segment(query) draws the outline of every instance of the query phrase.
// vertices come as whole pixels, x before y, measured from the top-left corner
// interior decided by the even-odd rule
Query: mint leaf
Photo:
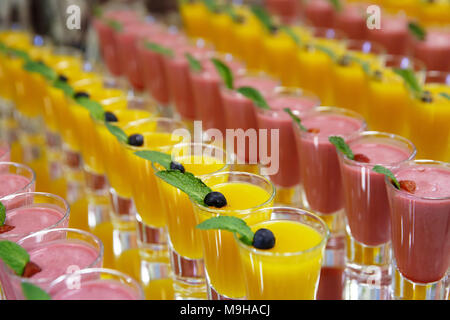
[[[30,261],[30,257],[26,250],[19,245],[13,242],[6,240],[2,240],[4,241],[0,241],[0,259],[2,259],[4,263],[10,267],[18,276],[21,276],[27,263]]]
[[[5,222],[6,218],[6,209],[2,202],[0,200],[0,226],[3,226]]]
[[[86,97],[80,97],[76,99],[76,102],[83,107],[89,110],[89,111],[91,115],[95,120],[102,121],[104,120],[104,112],[103,108],[101,104]]]
[[[391,179],[397,189],[400,189],[400,184],[393,173],[388,169],[384,167],[379,165],[375,165],[372,169],[372,171],[382,174],[383,174],[389,178]]]
[[[247,245],[252,246],[254,234],[250,228],[245,221],[239,218],[231,216],[217,216],[204,221],[195,227],[201,230],[223,230],[230,231],[234,233],[238,233],[241,237],[240,236],[240,240]]]
[[[246,86],[244,86],[237,89],[237,92],[252,100],[255,105],[260,108],[270,110],[270,108],[265,99],[259,91],[254,88]]]
[[[114,31],[118,32],[122,31],[123,27],[121,23],[115,20],[111,19],[107,19],[106,21],[107,25],[111,27]]]
[[[37,286],[32,284],[28,282],[23,282],[21,283],[22,291],[26,300],[51,300],[51,297],[43,290]]]
[[[53,87],[57,88],[63,91],[65,95],[70,97],[73,96],[74,92],[74,90],[67,82],[56,79],[53,83]]]
[[[212,58],[211,60],[213,63],[217,71],[221,77],[224,83],[227,88],[233,90],[234,88],[234,84],[233,75],[231,71],[227,65],[223,62],[220,60],[216,58]]]
[[[111,124],[107,121],[104,121],[105,125],[109,132],[114,135],[117,139],[119,141],[124,143],[128,143],[128,137],[124,131],[120,128],[116,126]]]
[[[421,93],[422,91],[421,87],[415,75],[414,71],[410,69],[394,68],[393,71],[398,75],[403,78],[403,79],[408,87],[417,95]]]
[[[351,149],[342,137],[336,136],[330,136],[328,139],[330,143],[332,143],[336,148],[338,150],[343,153],[346,157],[352,160],[354,159],[354,155]]]
[[[449,100],[450,100],[450,94],[443,92],[442,92],[438,94],[445,98]]]
[[[41,62],[36,62],[29,60],[27,61],[26,61],[23,67],[26,71],[30,72],[34,72],[39,74],[49,81],[53,81],[57,79],[57,75],[55,71],[43,63]]]
[[[284,108],[283,110],[290,115],[290,116],[293,120],[293,121],[297,123],[297,124],[301,130],[306,132],[308,131],[306,127],[304,127],[301,123],[301,119],[294,114],[290,108]]]
[[[329,1],[332,5],[337,12],[338,10],[338,12],[342,10],[342,5],[340,1],[341,0],[329,0]]]
[[[230,16],[232,20],[236,22],[237,21],[240,19],[238,14],[237,14],[232,5],[228,4],[227,3],[224,7],[225,12]]]
[[[337,58],[337,57],[333,50],[322,45],[315,45],[315,49],[324,53],[329,56],[332,60],[336,60]]]
[[[93,15],[97,18],[101,18],[103,15],[103,11],[100,6],[95,6],[93,9]]]
[[[425,39],[426,35],[426,31],[418,24],[413,22],[409,22],[408,25],[408,26],[410,33],[420,41],[426,40]]]
[[[172,160],[170,155],[162,152],[146,150],[144,151],[138,151],[134,153],[137,156],[150,161],[154,163],[157,163],[161,165],[166,169],[169,170],[170,168],[170,164]]]
[[[349,56],[350,59],[356,63],[358,63],[361,67],[365,74],[370,74],[370,64],[367,62],[359,58],[360,57]]]
[[[11,55],[18,57],[26,61],[30,60],[29,54],[25,52],[25,51],[17,49],[9,48],[8,51]]]
[[[218,6],[215,0],[202,0],[203,3],[207,9],[211,12],[216,12],[218,8]]]
[[[185,56],[189,63],[190,68],[192,71],[199,72],[203,70],[203,68],[201,62],[193,57],[190,53],[185,53]]]
[[[284,31],[296,44],[298,46],[299,46],[303,43],[302,42],[300,38],[290,27],[285,25],[286,26],[281,26],[280,29]]]
[[[272,19],[271,17],[263,7],[255,5],[251,7],[251,10],[253,14],[269,32],[270,32],[273,25]]]
[[[164,56],[173,57],[174,55],[172,50],[168,48],[162,46],[155,43],[150,42],[146,42],[144,46],[148,49]]]
[[[205,206],[204,199],[206,195],[212,191],[209,187],[191,173],[188,172],[182,173],[178,170],[166,170],[162,171],[159,171],[155,173],[161,179],[173,186],[179,189],[185,193],[191,198],[198,203]]]

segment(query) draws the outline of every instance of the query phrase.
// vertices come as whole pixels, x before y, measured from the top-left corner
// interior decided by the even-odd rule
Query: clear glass
[[[115,270],[102,268],[87,268],[73,273],[69,275],[63,275],[52,282],[47,290],[48,294],[52,297],[52,300],[144,300],[145,296],[140,284],[136,282],[133,278],[125,274]]]
[[[233,234],[227,231],[215,230],[202,231],[202,242],[208,290],[208,298],[213,300],[232,299],[241,299],[245,297],[245,287],[237,245],[234,241]],[[267,198],[261,198],[261,203],[254,207],[240,210],[226,209],[217,209],[200,205],[191,199],[198,224],[199,223],[209,218],[219,216],[236,216],[244,219],[250,224],[259,222],[264,217],[258,214],[254,220],[252,213],[259,209],[272,206],[275,194],[275,189],[272,183],[264,177],[259,175],[243,172],[222,172],[216,174],[208,175],[203,178],[203,181],[214,190],[214,186],[233,183],[246,184],[260,188],[266,192],[268,196]]]
[[[14,208],[18,205],[21,205],[17,201],[5,199],[5,197],[14,194],[18,193],[31,192],[35,190],[36,179],[36,175],[34,171],[29,167],[25,165],[17,163],[11,162],[0,162],[0,182],[2,186],[0,193],[0,202],[1,200],[8,211]]]
[[[54,279],[64,274],[72,273],[81,269],[101,267],[103,259],[104,249],[102,242],[92,234],[82,230],[66,228],[55,228],[41,231],[31,234],[19,240],[17,243],[25,249],[30,255],[30,260],[38,265],[43,270],[30,278],[25,278],[17,275],[8,267],[3,264],[1,266],[4,270],[5,277],[2,282],[5,295],[8,300],[20,300],[24,299],[21,287],[22,282],[28,282],[38,286],[46,290]],[[55,252],[53,257],[47,257],[51,252]],[[72,255],[69,250],[73,250]],[[42,272],[43,276],[38,275]]]
[[[250,225],[254,232],[260,227],[270,229],[271,225],[289,222],[295,225],[299,223],[310,236],[317,233],[321,239],[316,245],[304,250],[288,252],[274,252],[270,250],[261,250],[244,244],[234,235],[235,241],[238,245],[246,288],[246,299],[253,300],[315,300],[323,256],[329,233],[326,223],[317,216],[307,211],[295,208],[283,207],[272,207],[256,211],[253,215],[262,215],[264,222]],[[284,240],[295,242],[309,241],[303,233],[289,234]],[[306,227],[313,229],[309,231]],[[266,217],[270,218],[264,221]]]
[[[0,162],[7,162],[11,161],[11,152],[9,143],[5,142],[7,141],[0,140]]]
[[[439,197],[425,196],[419,196],[396,188],[386,177],[385,181],[389,199],[392,229],[391,234],[394,259],[394,273],[393,294],[395,299],[411,299],[418,300],[429,299],[433,300],[444,299],[445,289],[445,278],[449,267],[450,255],[449,245],[450,241],[448,230],[449,226],[450,196]],[[427,176],[424,172],[428,169],[440,170],[447,175],[450,174],[450,164],[431,160],[417,160],[404,163],[393,171],[396,176],[401,170],[416,167],[419,171],[422,187],[426,182]],[[446,191],[446,184],[441,181],[433,183],[435,191]],[[428,171],[428,179],[436,180],[439,174],[432,174]]]

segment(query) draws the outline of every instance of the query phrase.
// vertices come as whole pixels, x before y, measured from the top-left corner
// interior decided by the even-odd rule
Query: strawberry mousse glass
[[[0,162],[0,201],[2,201],[7,211],[16,208],[20,203],[12,199],[4,198],[10,195],[18,193],[30,192],[35,191],[35,186],[36,176],[33,170],[29,167],[25,165],[17,163],[11,162]]]
[[[221,92],[221,97],[223,102],[227,135],[227,152],[236,154],[236,164],[233,170],[240,171],[246,171],[254,173],[259,173],[259,162],[260,158],[259,151],[259,142],[258,125],[256,111],[258,107],[251,100],[235,90],[228,89],[223,85]],[[266,98],[272,93],[274,89],[280,85],[280,81],[272,78],[263,73],[248,73],[234,80],[234,86],[236,89],[242,87],[251,87],[257,90]],[[231,141],[234,145],[228,145]]]
[[[413,39],[412,49],[414,57],[424,62],[426,66],[427,70],[450,72],[450,29],[433,29],[427,30],[424,40]]]
[[[0,162],[8,162],[12,159],[10,159],[11,155],[11,152],[9,144],[5,141],[0,140]]]
[[[274,91],[267,99],[270,110],[257,108],[257,117],[260,134],[262,129],[267,130],[268,137],[266,142],[261,145],[267,145],[267,151],[268,159],[272,159],[270,163],[261,163],[262,171],[270,170],[270,172],[265,172],[274,184],[277,190],[276,194],[275,203],[278,204],[300,206],[300,195],[301,181],[299,165],[299,157],[295,139],[294,124],[291,117],[283,110],[288,107],[295,114],[301,118],[303,114],[320,105],[320,101],[318,97],[308,91],[297,88],[289,87],[278,87]],[[279,140],[273,143],[271,137],[272,130],[278,130]]]
[[[450,163],[427,160],[418,160],[405,163],[393,171],[397,181],[409,181],[409,185],[414,182],[415,188],[406,190],[396,188],[387,177],[385,181],[387,187],[391,218],[391,234],[394,259],[393,294],[395,299],[422,300],[430,300],[445,299],[446,274],[449,268],[450,254],[450,235],[448,231],[450,226]]]
[[[349,39],[354,39],[363,40],[367,38],[367,11],[368,4],[362,3],[346,3],[344,8],[335,14],[334,28],[340,30],[346,34]]]
[[[380,29],[368,29],[368,35],[367,40],[378,43],[384,47],[389,54],[402,55],[408,54],[408,51],[410,43],[410,35],[408,27],[408,21],[406,16],[398,14],[393,16],[383,13],[380,24]]]
[[[140,284],[131,277],[125,274],[115,270],[102,268],[87,268],[68,275],[64,275],[53,281],[47,291],[53,300],[145,300],[143,289]]]
[[[92,234],[82,230],[66,228],[55,228],[41,231],[31,234],[16,242],[28,252],[31,261],[38,265],[41,271],[28,278],[16,275],[14,271],[7,267],[5,268],[6,278],[4,285],[5,296],[9,300],[22,300],[24,299],[21,287],[22,283],[26,282],[34,284],[44,290],[48,289],[52,281],[65,274],[72,273],[87,268],[96,268],[102,266],[103,256],[103,244],[97,237]]]
[[[348,140],[348,144],[356,159],[350,159],[341,152],[338,152],[344,193],[347,228],[347,256],[346,263],[347,279],[346,298],[351,300],[370,299],[390,299],[391,269],[391,229],[388,198],[383,175],[371,170],[376,165],[380,165],[392,170],[399,167],[406,161],[413,160],[416,154],[415,146],[405,138],[393,134],[371,131],[364,131],[354,136]],[[377,286],[373,285],[374,273],[379,276]]]
[[[336,10],[331,2],[326,0],[307,0],[303,6],[306,21],[316,27],[324,27],[326,28],[333,27],[336,15]]]

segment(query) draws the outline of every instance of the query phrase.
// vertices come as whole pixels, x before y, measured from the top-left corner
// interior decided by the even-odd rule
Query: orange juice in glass
[[[174,274],[175,288],[177,298],[182,299],[191,298],[202,299],[206,299],[206,289],[202,247],[200,230],[195,229],[197,222],[193,208],[188,196],[178,189],[160,179],[157,179],[158,186],[160,191],[166,208],[169,245],[172,269]],[[200,179],[206,175],[223,171],[228,168],[227,154],[225,150],[211,145],[199,143],[182,143],[173,147],[171,152],[173,161],[182,164],[185,170],[193,174]],[[158,165],[154,165],[155,170],[158,170]]]
[[[406,56],[386,55],[384,67],[380,69],[372,69],[368,82],[368,106],[367,119],[369,127],[373,130],[384,132],[390,132],[405,137],[409,138],[410,129],[408,123],[408,115],[410,111],[411,99],[408,85],[398,73],[406,70],[411,72],[415,77],[419,86],[423,81],[425,66],[419,61]]]
[[[205,176],[201,179],[214,191],[221,192],[227,200],[227,205],[219,209],[202,205],[192,200],[197,221],[200,223],[210,218],[220,216],[235,216],[243,219],[250,225],[266,220],[267,216],[253,214],[259,209],[272,206],[275,194],[275,188],[269,180],[259,175],[242,172],[223,172]],[[213,300],[232,299],[243,299],[246,294],[245,284],[238,248],[231,232],[219,230],[205,230],[201,232],[208,293],[208,298]]]
[[[330,232],[325,222],[317,216],[307,211],[295,208],[283,207],[273,207],[259,210],[253,214],[269,218],[250,226],[253,232],[262,228],[270,230],[275,238],[275,246],[270,249],[259,249],[242,243],[235,234],[235,240],[239,249],[240,256],[245,281],[246,293],[246,299],[253,300],[315,300],[325,247]]]
[[[204,38],[207,31],[206,27],[208,24],[209,14],[208,10],[201,1],[182,1],[180,5],[180,12],[184,27],[187,33],[191,37],[197,37]]]

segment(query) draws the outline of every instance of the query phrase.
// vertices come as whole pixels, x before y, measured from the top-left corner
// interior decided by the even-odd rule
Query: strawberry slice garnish
[[[30,278],[34,275],[38,273],[43,270],[38,266],[38,265],[31,261],[29,261],[26,265],[23,272],[22,277],[26,278]]]
[[[14,226],[6,225],[6,224],[2,226],[0,226],[0,234],[8,232],[14,229],[16,227]]]
[[[354,160],[358,162],[369,163],[370,161],[370,160],[366,155],[362,154],[355,154],[354,156]]]
[[[410,180],[401,180],[400,182],[399,180],[400,188],[400,189],[404,190],[410,193],[414,193],[416,189],[416,184],[414,181]]]

